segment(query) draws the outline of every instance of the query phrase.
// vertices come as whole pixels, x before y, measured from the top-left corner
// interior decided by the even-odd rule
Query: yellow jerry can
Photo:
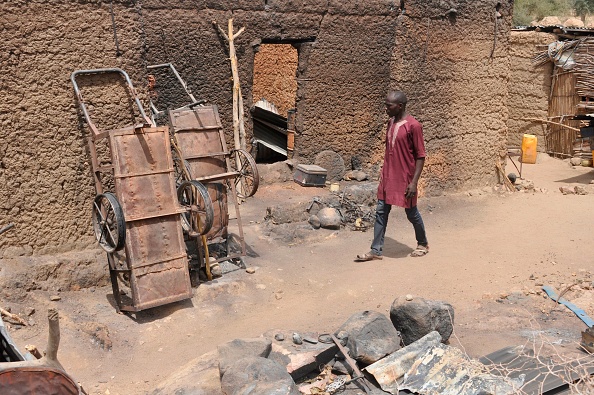
[[[537,155],[537,137],[534,135],[524,134],[522,141],[522,152],[521,161],[522,163],[535,164]]]

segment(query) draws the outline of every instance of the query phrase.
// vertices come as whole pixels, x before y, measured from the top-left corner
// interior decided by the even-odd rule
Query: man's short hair
[[[393,101],[399,103],[406,104],[407,102],[407,97],[405,93],[401,91],[389,91],[387,95],[387,98],[391,101]]]

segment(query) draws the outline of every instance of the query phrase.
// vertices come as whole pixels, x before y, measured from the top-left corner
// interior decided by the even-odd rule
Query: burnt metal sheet
[[[253,124],[254,139],[259,143],[286,157],[288,153],[287,148],[287,118],[262,108],[255,106],[251,109]]]
[[[567,394],[571,393],[569,384],[594,374],[594,361],[590,356],[580,359],[575,359],[564,362],[556,362],[552,358],[543,356],[536,356],[533,350],[524,346],[510,346],[480,358],[480,362],[490,367],[490,371],[496,374],[504,374],[508,377],[513,378],[524,377],[524,384],[521,388],[521,393],[528,395],[540,395]]]
[[[0,316],[0,362],[9,362],[24,361],[25,359],[24,355],[19,351],[16,345],[7,331],[3,321]]]
[[[180,216],[181,209],[175,191],[173,168],[168,127],[128,127],[109,134],[114,170],[116,195],[122,206],[126,223],[126,238],[125,253],[130,276],[132,310],[137,311],[189,298],[192,294],[188,270],[188,264]]]
[[[365,370],[372,373],[384,391],[396,394],[404,390],[419,394],[433,394],[454,395],[465,394],[469,395],[482,394],[505,395],[515,393],[522,384],[521,378],[515,379],[490,374],[485,366],[478,361],[471,359],[458,349],[441,343],[441,337],[438,332],[432,332],[421,339],[401,349],[379,361],[369,366]]]

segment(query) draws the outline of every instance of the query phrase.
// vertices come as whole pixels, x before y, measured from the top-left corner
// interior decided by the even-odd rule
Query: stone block
[[[219,364],[220,375],[221,377],[225,374],[226,370],[238,360],[248,357],[268,357],[271,351],[271,340],[263,337],[261,338],[237,339],[218,346]]]
[[[352,316],[343,324],[337,332],[344,331],[348,333],[348,338],[346,346],[349,348],[351,356],[358,361],[368,365],[399,349],[401,340],[398,332],[387,317],[377,312],[371,311],[363,311]]]
[[[223,376],[221,382],[221,388],[224,395],[254,394],[263,395],[300,395],[292,378],[282,366],[273,360],[261,357],[248,357],[239,360],[229,367]]]

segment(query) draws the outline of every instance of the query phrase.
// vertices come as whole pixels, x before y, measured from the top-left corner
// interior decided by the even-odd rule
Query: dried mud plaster
[[[0,236],[0,257],[9,246],[21,248],[22,253],[44,254],[93,247],[89,210],[95,193],[84,136],[88,132],[81,119],[69,79],[72,70],[119,66],[129,73],[145,104],[148,97],[146,64],[173,63],[197,97],[218,104],[225,129],[231,142],[232,95],[227,46],[212,25],[213,19],[223,27],[231,16],[237,29],[246,26],[236,44],[246,115],[252,103],[253,70],[257,44],[264,42],[293,43],[298,50],[295,153],[302,161],[311,163],[321,150],[334,150],[349,164],[353,155],[359,157],[365,170],[375,177],[383,157],[383,137],[386,118],[383,105],[386,91],[394,87],[408,92],[410,113],[424,123],[428,157],[422,183],[426,194],[482,185],[495,180],[494,164],[505,147],[507,137],[509,61],[508,52],[512,2],[502,1],[495,30],[495,2],[420,0],[403,2],[380,0],[359,1],[267,0],[183,0],[91,1],[79,0],[33,1],[9,0],[0,3],[0,28],[5,39],[0,43],[1,89],[0,120],[0,225],[15,222],[15,229]],[[102,78],[87,80],[85,94],[98,125],[127,124],[132,116],[125,92],[117,83]],[[252,126],[248,115],[246,126],[249,141]],[[497,38],[495,50],[491,56],[496,30]]]

